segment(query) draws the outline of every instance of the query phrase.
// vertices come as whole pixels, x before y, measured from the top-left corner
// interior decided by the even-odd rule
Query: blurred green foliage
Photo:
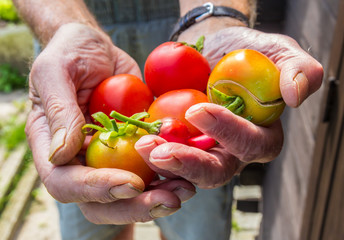
[[[2,19],[6,21],[14,22],[18,22],[19,21],[19,17],[17,13],[17,11],[12,1],[13,0],[0,0],[0,19]]]
[[[26,122],[27,106],[27,102],[24,100],[19,100],[17,101],[13,101],[12,103],[16,110],[15,112],[10,114],[5,118],[0,118],[0,145],[4,146],[7,151],[9,152],[14,149],[20,144],[25,142],[26,140],[25,128]]]
[[[0,65],[0,92],[5,92],[7,93],[12,91],[16,89],[21,89],[26,87],[26,76],[20,74],[18,70],[10,65],[11,64],[4,64]]]
[[[14,148],[18,146],[18,144],[22,143],[26,141],[25,128],[25,122],[21,121],[19,121],[14,115],[13,117],[6,121],[1,121],[0,124],[0,144],[4,146],[9,151],[13,150]]]

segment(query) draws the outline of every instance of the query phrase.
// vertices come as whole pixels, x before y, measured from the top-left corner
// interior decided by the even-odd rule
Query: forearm
[[[96,29],[100,29],[95,19],[89,11],[82,0],[13,0],[13,1],[17,8],[19,13],[23,19],[31,28],[34,33],[38,38],[44,47],[48,43],[59,27],[67,23],[82,23],[90,26]]]
[[[214,33],[224,28],[235,26],[246,26],[243,22],[237,19],[229,17],[209,17],[191,26],[186,30],[180,34],[179,39],[180,41],[184,41],[193,42],[198,38],[200,34],[203,35]],[[241,12],[248,17],[251,26],[253,26],[256,16],[256,0],[213,0],[210,2],[217,6],[224,6],[232,8],[237,10]],[[204,4],[210,0],[192,0],[194,1],[186,0],[179,0],[180,4],[180,15],[183,16],[189,11]]]

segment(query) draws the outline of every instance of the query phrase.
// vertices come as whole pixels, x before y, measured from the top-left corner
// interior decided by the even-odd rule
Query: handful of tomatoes
[[[89,104],[89,111],[97,124],[86,124],[83,129],[92,128],[98,131],[93,136],[87,150],[86,157],[86,164],[91,167],[100,168],[104,167],[113,168],[118,168],[133,172],[142,178],[146,185],[152,181],[155,175],[136,151],[134,145],[139,138],[146,134],[155,134],[170,142],[175,142],[206,150],[215,146],[217,142],[213,139],[203,134],[185,119],[185,112],[193,105],[204,102],[212,102],[222,105],[235,113],[248,119],[257,124],[268,125],[278,118],[283,110],[284,104],[279,91],[279,71],[267,57],[253,50],[239,50],[233,55],[227,54],[212,71],[207,60],[201,53],[204,38],[200,38],[199,42],[191,46],[183,43],[173,42],[166,42],[154,49],[148,57],[144,68],[145,84],[137,77],[129,74],[122,74],[110,77],[99,84],[93,92]]]

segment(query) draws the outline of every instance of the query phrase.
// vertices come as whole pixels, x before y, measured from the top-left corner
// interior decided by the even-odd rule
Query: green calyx
[[[91,115],[97,123],[98,121],[102,126],[94,124],[85,124],[82,128],[82,130],[85,134],[90,132],[92,129],[96,130],[100,132],[99,137],[100,141],[105,145],[109,147],[114,148],[114,138],[121,136],[132,136],[136,133],[138,128],[144,129],[150,134],[159,134],[162,124],[162,120],[157,120],[151,123],[149,123],[139,120],[141,119],[148,118],[149,114],[146,112],[137,113],[129,117],[123,115],[115,111],[111,111],[110,116],[114,119],[110,119],[104,112],[98,112]],[[117,120],[121,122],[117,122]]]
[[[161,126],[162,126],[162,122],[161,120],[157,120],[151,123],[140,121],[140,119],[149,117],[149,114],[146,112],[139,113],[134,115],[134,116],[137,115],[136,117],[127,117],[115,111],[110,112],[110,116],[120,121],[128,123],[145,130],[150,134],[159,134]]]
[[[223,103],[222,105],[235,114],[241,116],[243,113],[245,109],[245,104],[243,99],[239,96],[230,96],[224,93],[213,87],[209,87],[209,88],[213,95]],[[252,120],[252,117],[250,116],[249,115],[246,119],[250,121]]]
[[[92,114],[92,116],[96,122],[99,122],[103,127],[93,124],[85,124],[82,128],[82,130],[85,134],[90,132],[92,129],[96,130],[100,132],[99,138],[101,142],[105,145],[109,147],[114,148],[113,140],[117,137],[126,135],[127,136],[131,136],[135,134],[138,128],[137,126],[133,125],[132,125],[127,122],[120,123],[116,122],[116,119],[110,119],[105,113],[101,112],[97,112],[97,113]],[[131,118],[135,119],[136,118],[142,118],[141,115],[134,114]]]
[[[182,44],[193,48],[199,52],[202,53],[204,47],[204,43],[205,37],[203,36],[201,36],[196,42],[195,44],[189,44],[185,42],[181,42]]]

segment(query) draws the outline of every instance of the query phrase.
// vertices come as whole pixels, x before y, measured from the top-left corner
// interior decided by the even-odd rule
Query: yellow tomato
[[[108,140],[106,145],[99,139],[100,131],[94,134],[87,149],[86,156],[86,165],[90,167],[99,168],[116,168],[132,172],[136,174],[141,177],[147,187],[156,175],[154,171],[150,169],[143,159],[139,154],[134,147],[135,144],[138,139],[148,133],[143,130],[139,130],[132,135],[124,135],[115,137]]]
[[[239,49],[226,54],[218,63],[213,70],[209,78],[207,90],[207,94],[210,102],[222,105],[228,104],[218,93],[224,94],[224,96],[240,96],[244,103],[244,109],[239,115],[245,118],[250,118],[253,123],[263,126],[267,126],[271,124],[280,117],[284,109],[285,105],[280,92],[279,81],[280,74],[279,70],[273,62],[268,57],[257,51],[249,49]]]

